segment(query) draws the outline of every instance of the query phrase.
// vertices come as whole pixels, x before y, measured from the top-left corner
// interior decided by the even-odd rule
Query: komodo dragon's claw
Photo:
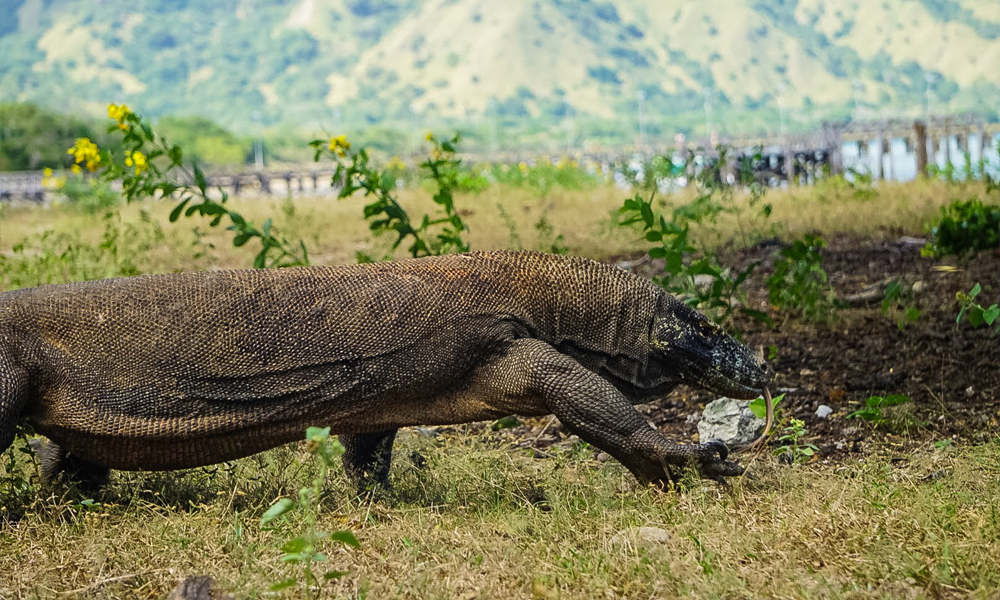
[[[719,461],[724,461],[728,458],[729,451],[728,447],[722,442],[717,440],[712,440],[705,443],[704,446],[708,449],[716,451],[719,455]]]
[[[744,468],[736,462],[727,460],[729,453],[728,447],[721,441],[713,440],[704,443],[702,446],[706,452],[707,457],[701,461],[700,470],[703,475],[717,481],[721,478],[726,477],[742,475],[744,472]],[[718,459],[712,455],[718,453]]]

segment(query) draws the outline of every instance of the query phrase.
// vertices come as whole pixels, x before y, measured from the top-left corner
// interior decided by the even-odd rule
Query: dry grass
[[[393,473],[397,496],[373,504],[355,499],[341,473],[328,484],[319,529],[352,529],[363,543],[359,552],[327,548],[335,568],[350,568],[350,575],[323,588],[323,597],[477,598],[647,598],[654,597],[737,598],[996,597],[1000,590],[1000,470],[1000,440],[978,447],[897,449],[836,464],[786,468],[765,457],[754,464],[755,479],[737,483],[730,492],[697,481],[680,492],[662,493],[640,488],[616,462],[595,462],[589,449],[569,444],[538,461],[495,435],[479,435],[476,428],[458,428],[459,433],[431,439],[404,434]],[[296,573],[279,559],[281,542],[301,533],[300,521],[264,532],[258,525],[261,514],[278,496],[295,494],[310,476],[304,453],[286,447],[210,473],[121,474],[95,506],[81,503],[81,496],[32,488],[0,506],[0,598],[162,598],[184,575],[210,574],[239,597],[269,596],[268,585]],[[253,250],[231,248],[229,235],[191,220],[166,225],[167,204],[130,205],[108,219],[63,207],[4,208],[0,215],[1,288],[129,273],[248,266]],[[982,195],[981,185],[885,184],[874,198],[860,199],[853,188],[829,186],[769,193],[773,216],[764,221],[748,210],[695,233],[713,244],[746,237],[855,234],[878,238],[918,233],[951,199]],[[573,253],[602,258],[642,251],[644,244],[612,221],[625,192],[604,187],[586,191],[557,191],[541,201],[526,191],[495,188],[457,201],[467,213],[473,248],[511,247],[542,248],[553,242],[534,227],[543,215]],[[384,252],[390,240],[372,238],[360,216],[360,201],[317,198],[288,203],[278,200],[233,200],[236,208],[258,222],[271,215],[286,236],[305,239],[316,263],[351,262],[356,249]],[[627,533],[639,526],[660,527],[671,534],[665,542],[644,542]],[[426,192],[406,192],[401,199],[417,215],[431,205]],[[107,229],[118,247],[116,255],[97,247]],[[419,470],[406,458],[412,449],[426,457],[428,468]],[[301,588],[284,593],[288,597],[303,597]]]
[[[764,219],[739,196],[734,200],[738,212],[723,216],[717,224],[694,230],[694,236],[710,246],[727,242],[748,243],[773,234],[792,239],[808,232],[829,236],[844,233],[877,238],[920,233],[938,214],[940,208],[956,198],[984,197],[982,184],[946,184],[938,182],[885,183],[869,198],[846,185],[830,185],[769,192],[765,201],[774,207],[770,219]],[[646,246],[635,231],[616,226],[617,211],[628,192],[608,186],[579,191],[556,189],[541,200],[528,189],[493,187],[477,195],[460,195],[456,201],[471,229],[468,237],[474,249],[518,247],[547,250],[557,234],[571,253],[601,259],[640,252]],[[293,201],[268,198],[231,200],[233,208],[258,223],[273,217],[279,231],[291,239],[304,239],[316,264],[352,263],[357,250],[382,255],[390,248],[390,236],[374,237],[361,217],[362,199],[304,198]],[[168,225],[166,217],[172,206],[163,202],[123,207],[120,222],[142,225],[141,214],[148,213],[151,222],[160,225],[162,237],[127,255],[139,272],[248,267],[252,257],[252,243],[241,249],[232,247],[229,232],[192,219]],[[66,207],[4,207],[0,215],[0,254],[8,254],[15,245],[24,242],[28,252],[41,252],[45,245],[38,240],[45,231],[61,234],[84,244],[97,245],[105,228],[102,215],[91,215]],[[415,216],[434,209],[427,192],[404,190],[399,200]],[[540,233],[537,225],[542,218],[552,226],[553,236]],[[685,202],[684,194],[665,198],[667,204]],[[131,233],[125,242],[134,242],[138,235]],[[405,247],[395,254],[405,257]]]
[[[753,462],[754,480],[740,481],[727,492],[710,483],[696,483],[677,493],[641,489],[618,463],[594,461],[590,450],[569,444],[542,461],[489,435],[461,434],[431,439],[404,435],[392,476],[397,496],[374,503],[355,500],[341,472],[331,480],[320,518],[320,530],[351,528],[363,544],[356,552],[327,547],[334,568],[351,570],[348,576],[323,588],[322,597],[475,598],[761,598],[993,597],[1000,589],[1000,514],[995,500],[1000,496],[1000,443],[942,451],[927,447],[873,455],[836,465],[785,467],[766,457]],[[95,597],[160,598],[184,576],[208,573],[241,598],[265,595],[270,584],[296,574],[295,568],[279,561],[282,542],[301,533],[301,523],[287,523],[272,532],[258,526],[259,515],[280,493],[290,494],[308,479],[309,466],[286,469],[308,456],[285,448],[216,473],[122,474],[96,507],[84,510],[71,495],[34,500],[23,515],[0,526],[0,598]],[[670,539],[647,542],[634,533],[637,527],[661,527]],[[419,470],[403,457],[415,449],[427,459],[428,467]],[[285,597],[305,597],[302,589],[292,589]]]

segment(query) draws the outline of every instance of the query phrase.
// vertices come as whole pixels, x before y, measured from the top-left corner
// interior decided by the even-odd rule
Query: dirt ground
[[[746,344],[777,352],[771,363],[776,372],[772,392],[787,394],[780,405],[784,416],[804,420],[808,433],[802,441],[815,444],[820,451],[814,460],[835,461],[853,453],[866,451],[874,441],[903,446],[949,439],[954,443],[973,443],[995,439],[1000,428],[1000,338],[984,326],[975,330],[966,323],[956,325],[958,291],[969,291],[976,281],[984,288],[979,298],[985,305],[997,301],[1000,250],[983,251],[973,258],[937,260],[919,255],[922,241],[901,234],[891,242],[838,236],[822,250],[823,264],[838,300],[860,295],[847,306],[839,306],[829,324],[810,325],[792,316],[775,315],[774,327],[747,320],[739,322]],[[674,440],[697,440],[697,419],[705,405],[716,397],[701,390],[680,388],[659,403],[638,407],[647,418]],[[739,268],[753,260],[763,261],[748,286],[748,304],[767,311],[767,280],[779,242],[772,240],[747,250],[729,253],[723,262]],[[509,435],[540,447],[565,440],[567,432],[556,423],[542,418],[509,431]],[[886,420],[876,425],[848,415],[862,406],[869,397],[904,393],[911,402],[885,410]],[[908,292],[884,313],[882,287],[891,280],[900,280]],[[897,325],[907,308],[915,306],[920,312],[916,321]],[[633,270],[649,275],[655,272],[648,260],[639,259]],[[823,419],[815,413],[822,404],[834,411]],[[867,290],[870,300],[862,300]]]

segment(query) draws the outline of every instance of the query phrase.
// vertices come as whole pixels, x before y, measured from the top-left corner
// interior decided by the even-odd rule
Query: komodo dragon
[[[662,396],[681,382],[735,398],[756,397],[770,376],[765,363],[707,319],[638,275],[590,260],[523,252],[495,251],[363,265],[161,274],[39,287],[0,293],[0,451],[13,444],[16,423],[24,419],[53,442],[42,471],[49,477],[63,469],[99,482],[111,470],[162,470],[189,468],[241,458],[300,438],[307,426],[327,426],[343,440],[345,471],[362,485],[387,485],[391,448],[399,427],[465,423],[516,414],[525,416],[556,415],[570,431],[619,460],[642,482],[666,482],[688,463],[715,479],[742,473],[723,443],[675,444],[649,425],[632,406]]]

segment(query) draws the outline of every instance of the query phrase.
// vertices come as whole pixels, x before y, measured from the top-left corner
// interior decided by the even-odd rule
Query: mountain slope
[[[928,85],[934,112],[976,109],[997,116],[1000,78],[1000,2],[993,0],[720,0],[716,2],[645,0],[507,0],[221,0],[217,1],[149,0],[80,3],[67,0],[3,0],[0,23],[0,100],[33,101],[64,109],[96,113],[109,101],[125,101],[147,114],[201,114],[241,130],[284,122],[307,128],[356,126],[388,121],[403,126],[481,122],[486,117],[507,123],[557,124],[569,116],[622,142],[631,138],[640,103],[652,132],[702,131],[710,118],[713,129],[748,130],[772,127],[780,104],[788,110],[790,122],[803,127],[825,116],[845,115],[855,108],[868,115],[922,114]]]

